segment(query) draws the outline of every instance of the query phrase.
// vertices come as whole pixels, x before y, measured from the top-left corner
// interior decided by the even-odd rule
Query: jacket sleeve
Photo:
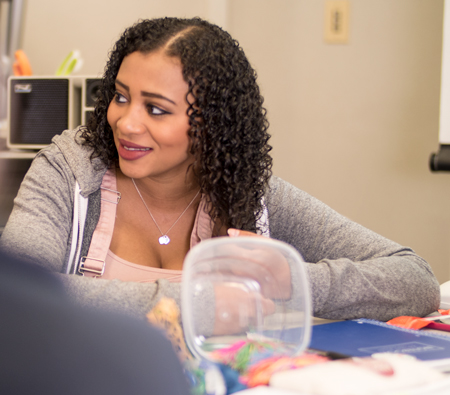
[[[86,306],[91,306],[109,311],[120,312],[138,318],[145,318],[146,315],[162,296],[173,298],[180,306],[180,283],[171,283],[166,280],[159,280],[155,283],[148,283],[126,282],[118,280],[107,280],[91,278],[75,275],[71,275],[61,274],[60,277],[71,299],[77,303]]]
[[[306,262],[312,296],[314,316],[322,318],[333,319],[352,319],[365,317],[385,321],[400,315],[424,316],[438,309],[440,298],[439,285],[428,263],[411,250],[385,238],[342,216],[323,203],[279,178],[273,177],[267,201],[271,237],[284,241],[292,245],[300,252]]]

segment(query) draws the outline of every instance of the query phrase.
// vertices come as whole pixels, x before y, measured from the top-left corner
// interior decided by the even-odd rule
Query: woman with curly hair
[[[3,248],[61,273],[72,296],[84,303],[125,311],[136,316],[145,316],[162,296],[170,296],[179,302],[180,278],[184,259],[189,249],[203,240],[218,236],[246,236],[258,233],[289,243],[299,251],[307,263],[315,316],[333,319],[365,317],[386,320],[399,315],[427,315],[439,305],[439,286],[428,264],[412,251],[380,236],[342,216],[304,192],[271,174],[271,165],[268,124],[255,74],[239,44],[220,28],[200,19],[161,18],[141,21],[126,30],[110,53],[94,114],[87,125],[55,137],[52,144],[38,154],[20,189],[14,208],[1,240]],[[213,308],[210,303],[205,308],[205,315]]]

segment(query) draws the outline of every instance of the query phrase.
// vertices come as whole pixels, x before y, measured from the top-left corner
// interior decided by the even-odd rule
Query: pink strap
[[[106,256],[110,246],[113,233],[116,214],[116,209],[122,195],[117,190],[115,171],[116,169],[112,168],[107,170],[102,180],[101,189],[101,210],[100,217],[92,238],[87,256],[82,257],[78,271],[83,275],[89,277],[98,277],[104,274]]]
[[[202,194],[200,202],[198,207],[193,229],[191,234],[190,243],[190,248],[192,248],[203,240],[209,239],[212,237],[214,225],[208,213],[208,206],[205,196]]]

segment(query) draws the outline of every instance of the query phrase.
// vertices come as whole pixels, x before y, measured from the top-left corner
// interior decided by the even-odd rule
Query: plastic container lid
[[[228,347],[240,341],[249,339],[274,342],[282,355],[291,356],[299,354],[309,345],[311,329],[311,308],[310,293],[305,264],[300,254],[292,247],[284,242],[262,237],[220,237],[201,242],[189,251],[184,262],[181,300],[183,324],[186,342],[191,352],[198,358],[215,362],[214,351]]]

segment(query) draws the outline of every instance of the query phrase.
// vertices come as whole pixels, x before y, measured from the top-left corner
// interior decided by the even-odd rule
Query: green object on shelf
[[[76,50],[72,50],[68,55],[63,61],[56,71],[56,76],[65,76],[69,75],[76,70],[80,68],[82,64],[82,60],[80,56],[80,52]]]

